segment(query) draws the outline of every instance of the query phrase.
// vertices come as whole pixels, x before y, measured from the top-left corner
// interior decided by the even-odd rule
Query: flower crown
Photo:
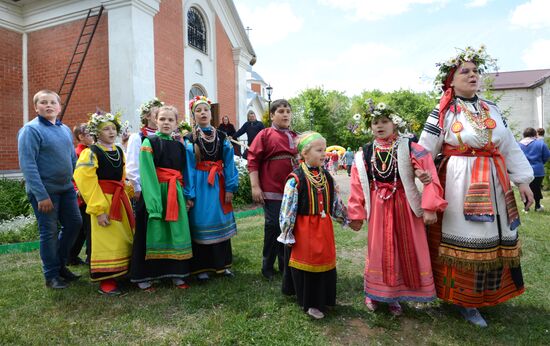
[[[183,120],[178,123],[178,131],[183,135],[184,135],[192,131],[192,128],[190,124]]]
[[[437,91],[443,91],[445,82],[450,72],[458,67],[465,62],[473,62],[477,67],[480,74],[490,70],[498,71],[497,60],[491,57],[486,51],[486,47],[482,44],[477,50],[469,46],[463,50],[459,49],[457,55],[443,62],[436,63],[436,67],[439,69],[434,81],[434,85]]]
[[[152,108],[155,107],[160,107],[164,106],[164,102],[160,101],[156,96],[152,100],[145,102],[142,104],[140,106],[137,110],[140,112],[140,117],[142,118],[149,114],[150,113]]]
[[[210,108],[212,101],[205,96],[201,96],[203,95],[199,96],[196,96],[190,100],[189,104],[189,108],[192,114],[194,113],[195,107],[202,103],[208,104]]]
[[[118,112],[114,114],[98,111],[95,113],[89,114],[90,118],[87,124],[89,133],[94,136],[97,136],[100,130],[101,124],[108,122],[112,122],[115,126],[118,134],[120,134],[121,128],[122,127],[120,119],[122,113]]]
[[[370,128],[372,121],[378,118],[382,117],[386,117],[391,120],[393,124],[397,125],[398,129],[401,130],[405,129],[407,124],[402,117],[392,109],[389,106],[382,102],[379,103],[375,106],[372,99],[368,99],[365,103],[366,107],[365,117],[365,121],[366,125]],[[354,119],[357,118],[355,114]]]

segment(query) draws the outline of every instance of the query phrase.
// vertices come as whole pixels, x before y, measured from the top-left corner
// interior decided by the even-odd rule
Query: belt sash
[[[505,197],[508,224],[512,230],[516,229],[520,224],[519,215],[504,158],[501,154],[499,150],[490,143],[482,148],[478,149],[467,146],[457,147],[446,144],[443,148],[443,156],[459,156],[476,157],[472,170],[470,185],[464,203],[464,212],[466,220],[477,222],[494,222],[494,212],[490,196],[491,194],[489,183],[490,159],[493,158],[497,174],[498,179],[501,184]]]
[[[122,222],[121,204],[123,204],[125,209],[128,220],[132,229],[136,228],[135,227],[135,221],[131,205],[127,195],[124,191],[124,183],[120,181],[112,180],[97,180],[104,194],[105,193],[113,195],[110,208],[109,215],[110,219]]]
[[[214,186],[216,173],[219,178],[219,193],[220,201],[224,215],[234,210],[231,202],[227,203],[225,201],[225,181],[223,171],[223,163],[222,159],[217,161],[201,161],[197,163],[196,169],[199,170],[209,172],[207,181],[209,185]]]
[[[177,221],[179,218],[179,208],[177,194],[177,186],[176,182],[179,181],[181,186],[183,187],[183,182],[182,173],[177,170],[161,167],[157,167],[156,172],[158,179],[159,183],[168,182],[167,200],[165,220],[169,222]]]

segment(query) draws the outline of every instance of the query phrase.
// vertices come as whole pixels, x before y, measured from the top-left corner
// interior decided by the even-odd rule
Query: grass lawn
[[[550,344],[550,212],[522,214],[523,268],[527,293],[499,306],[481,309],[490,326],[482,330],[464,322],[456,309],[450,305],[434,303],[419,309],[408,305],[404,306],[404,316],[393,318],[384,307],[375,313],[369,313],[363,305],[362,278],[366,231],[358,233],[337,226],[338,282],[337,307],[328,313],[324,320],[314,321],[301,311],[293,299],[280,295],[281,276],[269,283],[260,276],[260,269],[264,219],[260,216],[238,219],[239,233],[233,240],[235,279],[215,278],[204,284],[193,281],[189,290],[177,290],[167,283],[161,284],[155,293],[142,292],[128,285],[129,294],[122,297],[102,297],[97,292],[97,286],[85,278],[63,291],[54,291],[45,289],[38,252],[0,255],[0,345],[21,344],[44,345],[67,344],[134,344],[249,345],[358,345],[373,344],[498,345],[527,345]],[[71,267],[76,271],[86,275],[86,267]]]

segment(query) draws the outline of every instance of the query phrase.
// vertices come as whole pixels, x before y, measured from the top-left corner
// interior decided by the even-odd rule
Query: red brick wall
[[[216,59],[217,77],[217,88],[218,100],[220,112],[219,111],[220,118],[225,115],[228,115],[231,123],[236,124],[236,102],[237,98],[236,87],[236,70],[233,60],[232,46],[228,37],[218,17],[216,17],[216,47],[217,55]]]
[[[181,114],[185,114],[184,102],[185,104],[183,42],[183,9],[181,0],[163,0],[160,4],[160,9],[154,18],[155,61],[155,76],[156,94],[160,99],[168,104],[176,106]]]
[[[28,33],[28,61],[29,83],[29,119],[34,118],[35,113],[32,103],[32,97],[39,89],[50,89],[57,91],[68,66],[84,21],[84,19]],[[64,117],[64,123],[71,128],[78,123],[87,121],[87,114],[96,111],[96,107],[106,111],[110,111],[109,72],[108,39],[108,26],[107,13],[104,11],[95,34]]]
[[[0,95],[1,99],[0,116],[0,132],[2,136],[0,143],[0,171],[5,170],[13,170],[18,169],[17,149],[17,133],[19,129],[23,124],[22,89],[22,34],[0,28],[0,62]]]

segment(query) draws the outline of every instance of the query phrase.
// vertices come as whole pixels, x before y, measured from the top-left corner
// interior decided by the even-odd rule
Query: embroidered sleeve
[[[97,174],[98,163],[97,159],[91,150],[88,148],[83,150],[77,162],[73,178],[79,190],[82,197],[87,205],[86,213],[97,216],[99,215],[108,213],[110,208],[110,204],[103,192],[99,184]]]
[[[439,106],[437,106],[430,114],[427,119],[420,137],[419,143],[430,152],[434,158],[440,153],[441,147],[443,143],[444,135],[439,127]]]
[[[331,213],[332,218],[344,226],[346,226],[349,222],[348,218],[347,217],[347,209],[342,200],[338,190],[336,188],[335,195],[335,199]]]
[[[285,185],[283,198],[279,218],[279,222],[281,230],[281,233],[276,240],[284,244],[295,244],[295,239],[293,235],[293,229],[295,224],[298,206],[298,193],[296,180],[294,178],[290,178]]]

